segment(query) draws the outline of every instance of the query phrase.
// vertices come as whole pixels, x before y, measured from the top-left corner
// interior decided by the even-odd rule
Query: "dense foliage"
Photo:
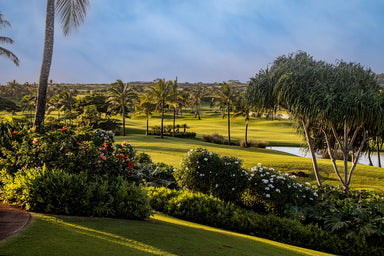
[[[247,172],[242,168],[240,159],[229,156],[220,157],[216,154],[201,148],[198,148],[187,153],[182,161],[181,167],[175,174],[180,185],[192,190],[213,195],[226,201],[237,202],[247,186]]]

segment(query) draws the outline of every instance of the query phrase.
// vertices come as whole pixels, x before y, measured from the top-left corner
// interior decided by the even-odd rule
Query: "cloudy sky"
[[[84,24],[68,37],[64,37],[60,25],[56,23],[54,51],[50,77],[55,83],[110,83],[118,79],[125,81],[151,81],[157,78],[172,80],[177,76],[180,82],[220,82],[230,80],[239,80],[245,83],[261,69],[271,64],[276,57],[300,50],[306,51],[316,59],[333,63],[338,59],[360,63],[378,73],[384,73],[384,0],[90,0],[91,4]],[[43,50],[46,0],[0,0],[0,10],[13,27],[0,30],[0,35],[11,37],[16,42],[12,45],[0,45],[12,51],[19,57],[21,64],[17,68],[10,60],[0,57],[0,84],[16,79],[19,83],[30,82],[38,82]]]

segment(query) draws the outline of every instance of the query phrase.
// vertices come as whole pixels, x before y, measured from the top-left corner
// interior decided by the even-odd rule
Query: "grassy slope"
[[[126,255],[207,255],[211,256],[218,255],[258,255],[262,256],[289,255],[331,255],[310,250],[279,243],[272,241],[226,231],[201,225],[177,219],[160,214],[156,214],[150,219],[146,221],[140,221],[100,218],[62,217],[55,217],[33,213],[33,221],[26,229],[16,236],[0,242],[0,255],[7,255]]]
[[[239,157],[243,160],[243,166],[247,169],[260,163],[265,166],[288,172],[294,172],[303,171],[311,176],[308,178],[301,178],[302,181],[317,184],[313,172],[312,160],[308,158],[299,157],[280,152],[265,149],[249,148],[247,149],[236,146],[230,146],[207,143],[197,139],[194,140],[165,137],[162,139],[156,136],[145,136],[145,120],[137,118],[127,120],[127,137],[117,137],[116,142],[126,141],[132,144],[138,152],[145,152],[149,154],[154,162],[163,162],[178,167],[184,155],[191,149],[202,147],[210,151],[223,155],[228,155]],[[299,146],[304,143],[301,137],[297,135],[291,121],[283,120],[274,121],[261,119],[251,119],[249,126],[249,131],[248,135],[250,139],[262,140],[269,141],[271,145]],[[219,117],[211,111],[206,110],[207,115],[204,114],[202,120],[193,119],[190,115],[186,114],[177,118],[176,123],[179,124],[187,123],[190,128],[188,131],[192,131],[197,133],[197,137],[201,138],[203,134],[219,133],[225,137],[227,136],[227,120]],[[384,192],[384,172],[382,168],[373,167],[359,164],[354,172],[352,177],[351,188],[356,189],[363,189],[380,191]],[[330,160],[324,159],[318,159],[321,177],[323,184],[337,185],[341,184],[333,170]],[[231,122],[231,138],[236,141],[242,140],[244,133],[244,121],[240,118]],[[150,120],[150,126],[160,125],[160,120],[157,116]],[[169,115],[165,121],[165,125],[172,124],[171,117]],[[339,170],[342,170],[341,161],[339,161]]]

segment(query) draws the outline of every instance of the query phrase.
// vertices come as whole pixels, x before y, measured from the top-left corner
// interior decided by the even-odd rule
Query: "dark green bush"
[[[160,211],[173,216],[208,225],[222,228],[265,238],[281,242],[313,249],[322,251],[326,251],[339,254],[354,255],[361,254],[363,251],[357,251],[368,248],[357,248],[349,244],[344,240],[335,235],[330,234],[315,225],[303,225],[299,221],[285,218],[280,218],[274,215],[260,215],[252,211],[245,210],[230,203],[226,203],[216,198],[199,193],[171,190],[163,188],[148,188],[151,205],[154,210]]]
[[[215,133],[211,135],[204,135],[203,134],[202,139],[204,142],[208,142],[218,144],[224,144],[224,138],[223,136],[216,133]]]
[[[206,149],[198,148],[199,149],[189,151],[184,157],[182,161],[181,167],[175,174],[176,178],[180,185],[195,191],[213,195],[227,201],[234,202],[238,201],[248,184],[248,176],[246,171],[241,168],[241,159],[228,156],[220,158],[217,154],[207,151]]]
[[[30,211],[59,214],[90,216],[117,217],[135,219],[144,219],[150,215],[150,209],[149,200],[144,190],[134,184],[127,181],[122,176],[112,177],[89,176],[83,173],[75,174],[52,170],[42,167],[43,168],[24,169],[20,170],[13,176],[9,174],[3,169],[0,174],[3,183],[2,190],[1,199],[12,204],[19,205]]]

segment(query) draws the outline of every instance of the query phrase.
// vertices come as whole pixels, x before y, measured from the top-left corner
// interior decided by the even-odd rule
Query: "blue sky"
[[[54,51],[50,77],[55,83],[111,83],[118,79],[129,81],[152,81],[158,77],[173,81],[177,75],[180,82],[220,82],[230,80],[239,80],[245,83],[260,70],[273,62],[276,57],[300,50],[306,51],[316,59],[334,63],[337,59],[352,62],[358,62],[378,73],[384,73],[384,1],[378,0],[183,0],[90,0],[91,6],[87,14],[86,22],[79,27],[78,31],[64,38],[60,25],[56,24]],[[6,58],[0,58],[0,84],[15,80],[19,82],[38,82],[43,49],[46,0],[0,0],[0,10],[13,27],[0,30],[1,36],[9,36],[16,42],[12,45],[0,45],[11,50],[19,57],[21,63],[18,68]]]

